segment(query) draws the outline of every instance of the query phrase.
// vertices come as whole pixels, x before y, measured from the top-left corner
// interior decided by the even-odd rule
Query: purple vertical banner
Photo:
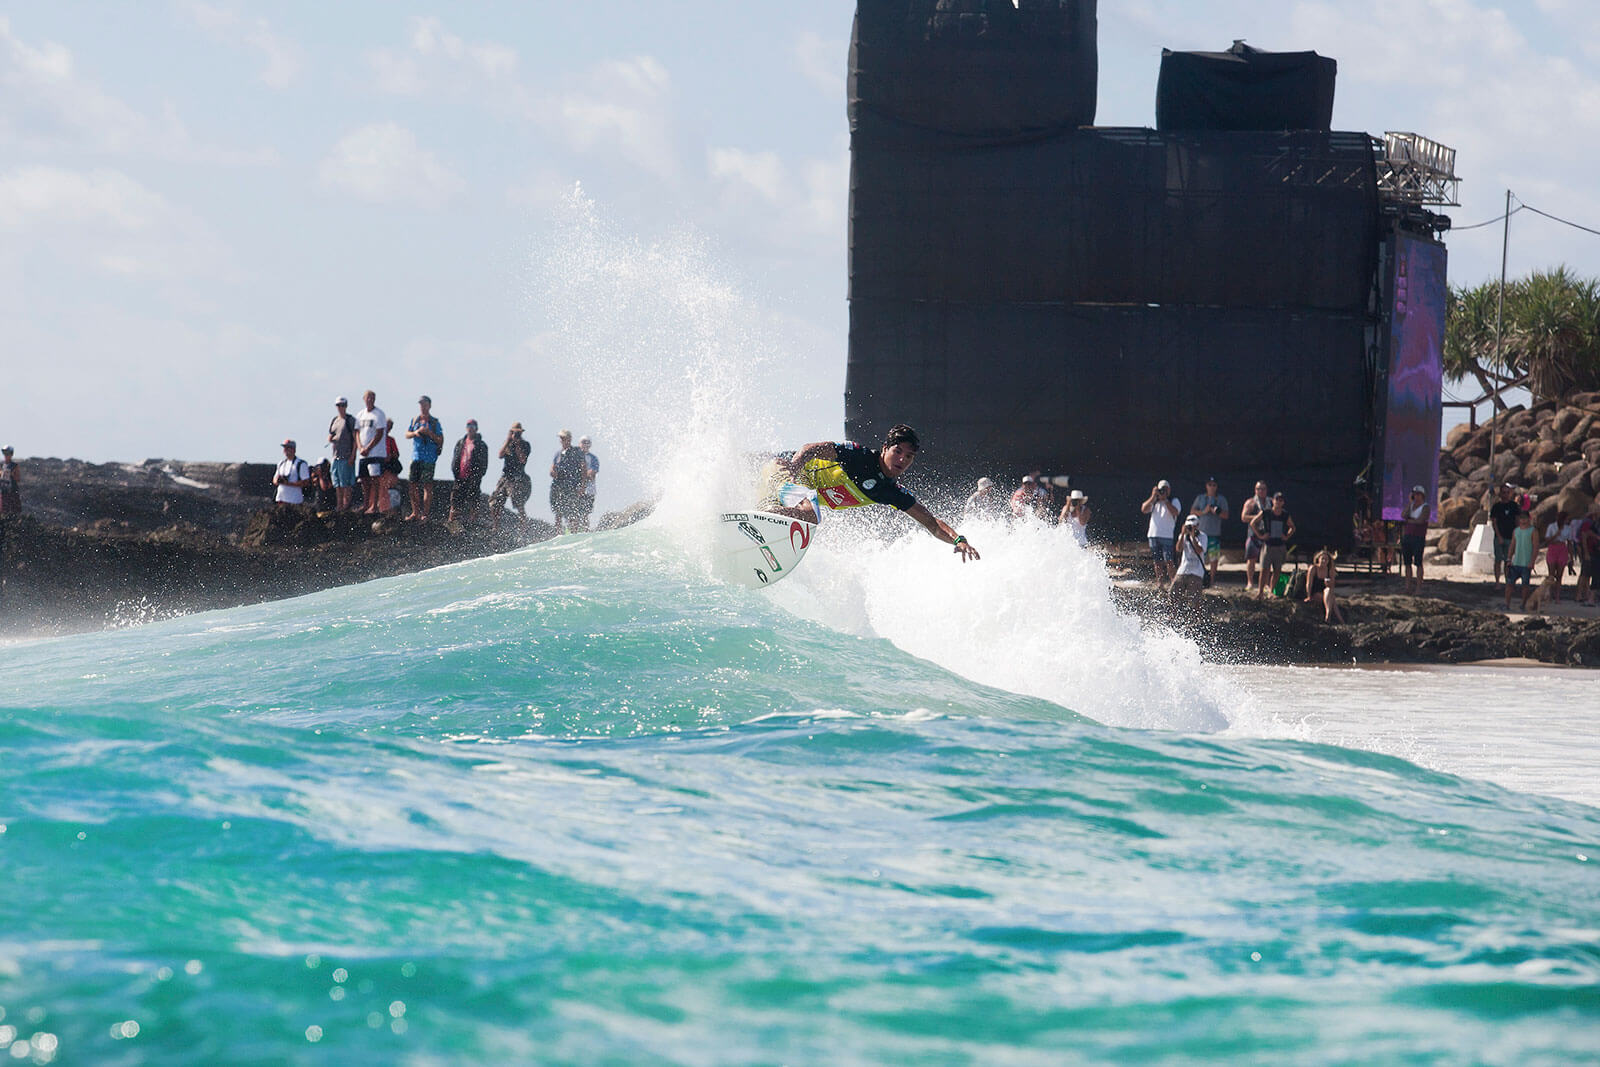
[[[1390,328],[1390,353],[1383,452],[1382,517],[1387,520],[1401,520],[1412,487],[1422,485],[1430,505],[1430,518],[1437,519],[1438,466],[1442,417],[1442,355],[1447,301],[1446,250],[1444,245],[1396,233]]]

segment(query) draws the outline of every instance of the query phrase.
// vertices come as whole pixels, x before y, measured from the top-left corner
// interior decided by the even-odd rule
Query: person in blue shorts
[[[761,509],[808,522],[819,522],[824,508],[835,510],[878,504],[892,506],[904,512],[940,540],[951,545],[964,562],[981,558],[968,540],[935,516],[898,484],[921,447],[915,430],[902,423],[890,428],[883,446],[875,451],[851,442],[814,442],[793,453],[780,454],[768,467],[767,480],[770,487]]]

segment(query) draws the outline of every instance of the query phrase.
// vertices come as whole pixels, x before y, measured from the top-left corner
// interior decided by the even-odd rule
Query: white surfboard
[[[766,512],[753,511],[720,514],[715,533],[715,548],[718,572],[727,580],[752,588],[766,587],[791,575],[804,557],[815,529],[815,524]]]

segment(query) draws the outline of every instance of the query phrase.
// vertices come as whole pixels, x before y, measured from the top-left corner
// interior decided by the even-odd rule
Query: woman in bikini
[[[1345,622],[1338,606],[1335,590],[1336,580],[1336,568],[1333,553],[1325,546],[1314,558],[1308,573],[1306,603],[1311,603],[1316,596],[1321,595],[1325,611],[1325,621]]]

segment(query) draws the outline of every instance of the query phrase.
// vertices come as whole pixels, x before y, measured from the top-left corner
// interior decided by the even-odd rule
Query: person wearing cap
[[[995,490],[993,479],[981,476],[977,481],[975,490],[967,497],[963,507],[963,515],[968,521],[997,519],[1002,514],[1003,504]]]
[[[1204,585],[1208,587],[1214,585],[1222,547],[1222,524],[1229,516],[1229,503],[1226,497],[1220,494],[1218,480],[1213,476],[1206,479],[1204,492],[1196,497],[1192,503],[1190,517],[1197,518],[1200,531],[1206,538],[1206,574]]]
[[[282,443],[284,458],[277,466],[273,480],[276,502],[281,505],[301,505],[304,501],[304,490],[311,477],[308,465],[296,456],[296,442],[292,439],[285,439]]]
[[[595,504],[599,466],[598,457],[591,451],[592,441],[590,437],[584,436],[577,442],[586,464],[585,481],[579,505],[578,519],[583,529],[588,530],[591,515]]]
[[[1411,489],[1408,503],[1403,516],[1400,546],[1402,568],[1405,584],[1405,592],[1420,595],[1422,591],[1423,577],[1423,554],[1429,522],[1430,507],[1426,499],[1426,488],[1420,484]],[[1415,579],[1411,573],[1415,566]]]
[[[549,500],[554,523],[558,531],[575,532],[579,529],[578,516],[581,509],[580,501],[587,475],[587,464],[580,449],[574,446],[571,430],[562,429],[558,433],[560,448],[553,458],[550,469],[551,485]]]
[[[1259,567],[1262,546],[1254,531],[1254,520],[1261,514],[1271,510],[1271,499],[1268,493],[1268,485],[1259,479],[1255,484],[1253,496],[1246,501],[1241,510],[1241,521],[1246,525],[1245,557],[1246,561],[1246,591],[1259,591],[1260,574]]]
[[[765,470],[766,489],[759,509],[816,524],[821,520],[824,507],[831,511],[874,505],[892,506],[906,514],[960,556],[963,562],[981,558],[969,540],[934,515],[898,482],[913,462],[921,444],[914,428],[900,422],[890,427],[880,448],[875,451],[853,442],[812,442],[793,453],[778,454]],[[783,484],[778,480],[785,475],[793,480]]]
[[[1173,499],[1172,488],[1169,480],[1161,479],[1152,489],[1151,494],[1141,506],[1141,512],[1151,517],[1147,529],[1147,537],[1154,565],[1156,582],[1160,585],[1166,585],[1173,576],[1175,557],[1176,524],[1180,509],[1177,501]]]
[[[350,510],[353,506],[353,491],[355,486],[356,420],[348,412],[348,399],[341,395],[335,399],[336,414],[329,424],[327,440],[333,453],[330,471],[338,511]]]
[[[1494,563],[1494,576],[1497,584],[1502,581],[1504,567],[1509,555],[1511,543],[1517,528],[1517,517],[1523,509],[1514,498],[1515,488],[1509,481],[1499,488],[1496,501],[1489,507],[1489,516],[1493,539]]]
[[[1019,520],[1034,513],[1037,481],[1036,475],[1030,473],[1023,476],[1019,488],[1015,490],[1010,499],[1009,506],[1012,519]]]
[[[18,474],[18,465],[13,459],[14,449],[7,444],[0,452],[0,516],[20,515],[22,508],[20,498],[20,484]]]
[[[412,460],[408,485],[410,512],[405,519],[426,522],[430,514],[434,490],[434,472],[444,441],[441,422],[431,414],[431,397],[422,394],[418,400],[419,414],[412,419],[404,436],[412,441]]]
[[[1296,531],[1294,520],[1287,510],[1285,493],[1279,491],[1273,495],[1271,509],[1258,514],[1252,522],[1252,529],[1262,545],[1260,579],[1257,589],[1257,599],[1263,599],[1269,590],[1273,590],[1287,557],[1288,543]]]
[[[1207,538],[1201,529],[1199,516],[1189,515],[1175,538],[1175,552],[1177,559],[1177,571],[1169,588],[1176,599],[1192,599],[1198,597],[1207,573],[1206,562]]]
[[[1088,548],[1087,528],[1091,515],[1086,496],[1082,490],[1073,489],[1059,516],[1059,523],[1069,529],[1079,546],[1083,548]]]
[[[386,414],[375,405],[375,391],[369,389],[364,394],[364,408],[356,415],[358,475],[363,487],[363,514],[377,514],[387,509],[386,498],[382,496],[385,461],[388,455],[386,441],[389,421]]]
[[[524,429],[520,421],[513,423],[498,455],[503,461],[503,471],[490,497],[491,529],[497,532],[505,503],[509,499],[519,516],[519,529],[526,524],[526,503],[531,495],[531,479],[525,468],[531,454],[531,444],[523,438]]]

